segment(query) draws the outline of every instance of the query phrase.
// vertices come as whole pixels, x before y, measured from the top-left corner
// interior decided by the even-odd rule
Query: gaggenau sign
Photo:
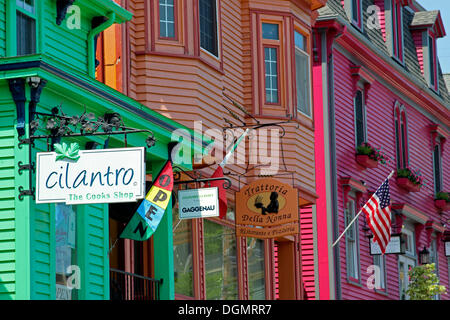
[[[107,203],[132,202],[145,197],[145,147],[125,148],[94,150],[82,150],[78,152],[79,157],[77,161],[67,159],[57,160],[57,152],[45,152],[37,153],[36,170],[36,203],[64,203],[69,204]]]

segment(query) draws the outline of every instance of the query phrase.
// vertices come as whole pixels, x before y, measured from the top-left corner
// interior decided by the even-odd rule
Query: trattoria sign
[[[95,150],[77,150],[78,146],[74,143],[68,147],[64,143],[62,148],[59,144],[58,152],[47,152],[37,153],[36,170],[36,203],[61,203],[72,204],[107,203],[132,202],[145,197],[145,147]]]
[[[272,178],[266,178],[255,181],[241,189],[236,195],[236,235],[264,239],[280,237],[290,235],[298,234],[299,230],[298,225],[299,218],[298,197],[298,193],[296,189],[289,185]]]

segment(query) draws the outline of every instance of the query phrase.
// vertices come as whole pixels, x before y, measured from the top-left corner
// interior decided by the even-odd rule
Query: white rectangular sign
[[[402,251],[401,240],[401,236],[397,235],[395,236],[391,236],[390,242],[388,244],[385,251],[385,254],[399,254],[403,253]],[[370,247],[370,254],[373,255],[381,255],[381,250],[377,242],[373,242],[373,237],[369,237]]]
[[[450,257],[450,241],[445,241],[445,255],[446,257]]]
[[[57,160],[57,152],[47,152],[37,153],[36,170],[36,203],[64,203],[69,204],[109,203],[132,202],[145,197],[145,147],[135,148],[100,149],[90,150],[82,150],[78,152],[79,157],[77,160],[61,159]]]
[[[218,187],[212,187],[210,188],[191,189],[185,190],[179,190],[178,193],[179,215],[179,219],[185,219],[200,218],[220,216],[219,214]]]

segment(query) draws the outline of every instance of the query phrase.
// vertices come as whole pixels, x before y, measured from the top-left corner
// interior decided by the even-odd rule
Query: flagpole
[[[347,231],[357,219],[362,212],[362,208],[349,224],[341,234],[337,240],[333,243],[332,247],[334,247],[340,240]],[[389,179],[393,176],[394,172],[394,170],[392,170],[392,171],[388,177],[387,179]]]
[[[249,133],[250,129],[247,128],[244,133],[240,136],[236,142],[230,149],[222,161],[219,165],[219,166],[223,168],[233,152],[235,151],[238,146],[248,133]]]

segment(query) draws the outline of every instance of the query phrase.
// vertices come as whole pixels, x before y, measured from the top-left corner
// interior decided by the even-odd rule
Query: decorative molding
[[[366,104],[368,100],[368,94],[372,84],[375,80],[367,71],[364,67],[360,66],[353,66],[349,69],[351,70],[351,74],[353,81],[353,96],[355,95],[359,85],[363,85],[362,86],[364,90],[364,100]]]
[[[32,115],[36,112],[36,108],[37,104],[40,102],[40,98],[43,88],[47,85],[47,81],[38,77],[30,77],[27,81],[31,89],[30,92],[30,99],[29,106],[30,114]],[[30,121],[34,120],[35,119],[30,119]]]
[[[76,1],[74,0],[57,0],[56,7],[57,11],[56,24],[59,26],[65,18],[67,13],[68,8]]]
[[[362,182],[351,177],[343,177],[339,180],[343,188],[344,194],[344,207],[345,207],[348,201],[348,193],[352,191],[354,191],[356,196],[356,200],[359,208],[359,203],[362,198],[363,194],[367,193],[367,188]]]
[[[16,129],[18,133],[19,137],[25,135],[25,105],[26,101],[25,86],[25,78],[16,78],[14,79],[8,79],[9,84],[9,88],[13,99],[16,105],[17,119]]]
[[[391,205],[391,209],[396,212],[394,213],[401,214],[405,217],[409,218],[415,222],[415,223],[424,224],[429,220],[428,215],[422,212],[417,209],[406,203],[394,203]]]
[[[447,131],[441,126],[437,124],[432,124],[434,125],[430,125],[429,129],[432,137],[432,144],[433,148],[439,143],[435,141],[438,139],[436,138],[440,137],[441,147],[442,154],[444,150],[444,145],[446,141],[448,136],[449,136],[449,132]]]

